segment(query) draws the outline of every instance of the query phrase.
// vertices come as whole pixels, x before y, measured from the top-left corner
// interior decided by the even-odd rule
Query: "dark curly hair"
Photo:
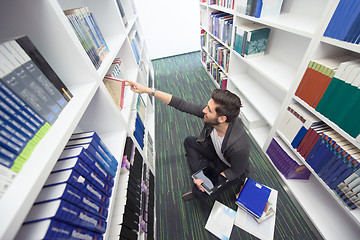
[[[236,95],[228,90],[222,89],[216,89],[212,92],[211,97],[215,103],[219,105],[215,110],[218,115],[221,116],[226,116],[227,118],[226,122],[230,122],[235,119],[239,115],[242,104],[240,98]]]

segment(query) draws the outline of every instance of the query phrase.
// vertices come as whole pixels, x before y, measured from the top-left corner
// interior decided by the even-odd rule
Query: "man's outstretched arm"
[[[151,94],[152,92],[152,88],[147,87],[139,83],[130,81],[129,80],[125,80],[126,82],[126,86],[130,86],[132,91],[136,93],[142,94],[143,93]],[[172,95],[168,93],[163,92],[159,90],[156,90],[153,96],[166,104],[169,104],[172,98]]]

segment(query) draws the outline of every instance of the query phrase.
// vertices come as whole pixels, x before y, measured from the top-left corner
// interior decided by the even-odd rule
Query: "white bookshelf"
[[[360,142],[350,136],[335,124],[317,112],[296,96],[295,92],[298,86],[310,60],[341,53],[349,53],[360,58],[360,46],[325,37],[323,34],[335,10],[339,0],[284,0],[280,15],[260,18],[251,17],[237,12],[236,7],[239,0],[235,0],[235,10],[212,5],[207,2],[198,4],[202,15],[200,29],[204,29],[207,33],[207,41],[214,38],[230,50],[230,56],[228,78],[228,89],[239,95],[245,106],[240,115],[252,136],[263,151],[265,153],[273,137],[281,143],[282,147],[296,159],[306,165],[312,172],[309,181],[299,180],[287,180],[279,174],[311,220],[325,239],[357,239],[360,233],[360,219],[359,210],[350,211],[335,195],[285,139],[278,130],[279,125],[288,105],[296,102],[302,104],[305,109],[322,120],[354,145],[360,148]],[[233,50],[235,26],[250,22],[254,22],[271,28],[265,55],[251,58],[243,58],[237,52]],[[230,47],[223,43],[209,32],[209,16],[212,11],[220,11],[233,15],[232,43]]]
[[[128,90],[125,100],[124,108],[121,110],[116,106],[102,81],[114,59],[120,56],[129,80],[138,81],[140,69],[135,59],[129,40],[128,35],[131,29],[136,29],[142,35],[141,27],[136,12],[134,0],[122,0],[127,18],[127,26],[124,26],[116,0],[63,0],[41,1],[12,0],[0,2],[0,41],[4,41],[24,35],[28,36],[74,96],[61,113],[59,117],[45,136],[36,147],[30,158],[26,162],[23,168],[5,193],[0,199],[0,239],[13,239],[16,235],[56,162],[72,133],[84,131],[96,131],[118,161],[119,165],[113,190],[113,196],[110,201],[108,223],[104,239],[109,239],[109,231],[113,229],[112,212],[117,203],[116,195],[120,194],[117,188],[125,178],[120,176],[120,169],[126,137],[134,135],[132,130],[135,124],[132,114],[136,111],[136,94]],[[94,16],[108,46],[110,51],[102,63],[100,68],[96,70],[76,36],[62,10],[87,6]],[[146,70],[145,81],[154,81],[154,72],[144,38],[140,36],[141,40],[140,54]],[[154,119],[154,105],[147,99],[145,130],[155,142]],[[139,151],[145,162],[152,162],[151,172],[155,175],[155,149],[152,159],[147,159],[146,151]],[[139,234],[139,239],[144,239],[144,234]]]

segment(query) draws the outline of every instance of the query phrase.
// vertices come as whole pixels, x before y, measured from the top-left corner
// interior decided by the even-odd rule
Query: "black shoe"
[[[193,193],[191,192],[193,191],[189,191],[187,192],[182,195],[182,199],[183,201],[187,201],[193,199],[194,197]]]

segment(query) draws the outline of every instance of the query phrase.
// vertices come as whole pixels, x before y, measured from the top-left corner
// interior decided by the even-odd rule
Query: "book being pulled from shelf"
[[[360,127],[358,123],[360,120],[360,114],[356,107],[359,106],[360,96],[360,60],[348,55],[340,55],[314,60],[310,62],[296,91],[295,95],[333,122],[354,138],[359,138],[360,131]]]
[[[324,33],[324,36],[355,44],[360,44],[360,2],[356,0],[340,0],[334,13]]]
[[[235,31],[234,50],[242,56],[247,58],[266,54],[265,53],[267,44],[270,32],[270,28],[260,24],[254,23],[247,24],[239,24],[235,27]]]
[[[98,69],[109,51],[108,47],[99,27],[98,26],[92,14],[87,7],[80,7],[82,8],[69,9],[64,11],[64,13],[68,19],[77,37],[96,69]]]
[[[121,58],[116,58],[109,69],[103,80],[104,84],[106,87],[116,105],[120,109],[122,109],[124,105],[124,99],[126,94],[125,81],[127,78],[126,72],[124,67],[120,59]]]
[[[237,2],[237,6],[236,11],[239,13],[255,17],[256,18],[260,18],[268,16],[275,16],[280,14],[281,9],[283,2],[283,0],[270,0],[272,1],[264,0],[238,0]]]

